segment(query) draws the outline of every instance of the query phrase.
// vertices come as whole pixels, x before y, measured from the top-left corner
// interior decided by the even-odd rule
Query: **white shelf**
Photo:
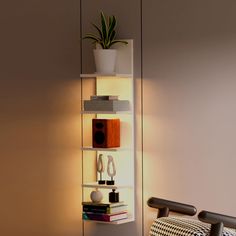
[[[132,114],[132,112],[130,111],[81,111],[81,114]]]
[[[133,188],[133,186],[129,185],[122,184],[110,185],[103,184],[99,184],[96,182],[92,182],[90,183],[86,183],[82,184],[82,187],[91,188],[109,189],[114,189],[129,188]]]
[[[131,74],[122,74],[116,73],[106,74],[96,73],[92,73],[90,74],[80,74],[80,77],[83,78],[87,78],[102,77],[116,77],[129,78],[133,78],[133,75]]]
[[[125,151],[130,149],[127,148],[119,148],[121,147],[115,148],[96,148],[89,146],[85,147],[82,147],[81,150],[86,151],[105,151],[110,152]]]
[[[132,217],[128,217],[128,218],[120,220],[110,222],[102,221],[88,220],[82,220],[85,222],[91,222],[95,223],[110,224],[115,225],[122,224],[134,221],[134,218]]]

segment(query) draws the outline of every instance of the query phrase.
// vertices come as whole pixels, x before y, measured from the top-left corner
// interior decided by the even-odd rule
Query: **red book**
[[[104,214],[88,212],[83,212],[83,219],[86,220],[90,220],[103,221],[110,222],[119,220],[128,218],[128,216],[127,212],[122,212],[114,214]]]

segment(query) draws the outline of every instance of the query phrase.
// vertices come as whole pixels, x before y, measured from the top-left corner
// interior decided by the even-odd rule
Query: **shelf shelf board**
[[[86,151],[104,151],[111,152],[124,151],[129,149],[127,148],[119,148],[121,147],[115,148],[96,148],[89,146],[85,147],[82,147],[81,150]]]
[[[132,112],[130,111],[81,111],[81,114],[132,114]]]
[[[82,187],[91,188],[109,189],[114,189],[129,188],[134,188],[130,185],[124,184],[108,185],[104,184],[103,185],[99,184],[96,182],[92,182],[90,183],[86,183],[82,184]]]
[[[124,219],[111,222],[102,221],[88,220],[82,220],[85,222],[91,222],[95,223],[110,224],[115,225],[127,223],[129,222],[133,222],[134,220],[134,218],[132,217],[127,217],[129,218]]]
[[[106,74],[96,73],[93,73],[89,74],[80,74],[80,77],[83,78],[87,78],[102,77],[116,77],[129,78],[133,78],[133,75],[131,74],[114,73]]]

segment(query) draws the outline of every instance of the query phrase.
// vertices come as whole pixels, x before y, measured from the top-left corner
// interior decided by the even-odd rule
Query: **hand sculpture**
[[[105,184],[105,180],[102,180],[102,174],[105,170],[103,156],[103,154],[99,154],[99,156],[97,162],[97,171],[100,175],[100,181],[99,179],[98,184]]]
[[[113,178],[116,174],[116,169],[113,157],[110,155],[108,155],[108,158],[107,171],[108,176],[111,177],[111,178],[112,179],[107,181],[107,185],[114,185],[114,181]]]

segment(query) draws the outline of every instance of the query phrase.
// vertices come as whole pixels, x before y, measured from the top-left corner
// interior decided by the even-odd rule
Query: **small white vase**
[[[117,52],[116,49],[94,49],[94,54],[96,70],[96,73],[107,73],[105,74],[114,73],[115,71],[116,60],[116,56]]]

